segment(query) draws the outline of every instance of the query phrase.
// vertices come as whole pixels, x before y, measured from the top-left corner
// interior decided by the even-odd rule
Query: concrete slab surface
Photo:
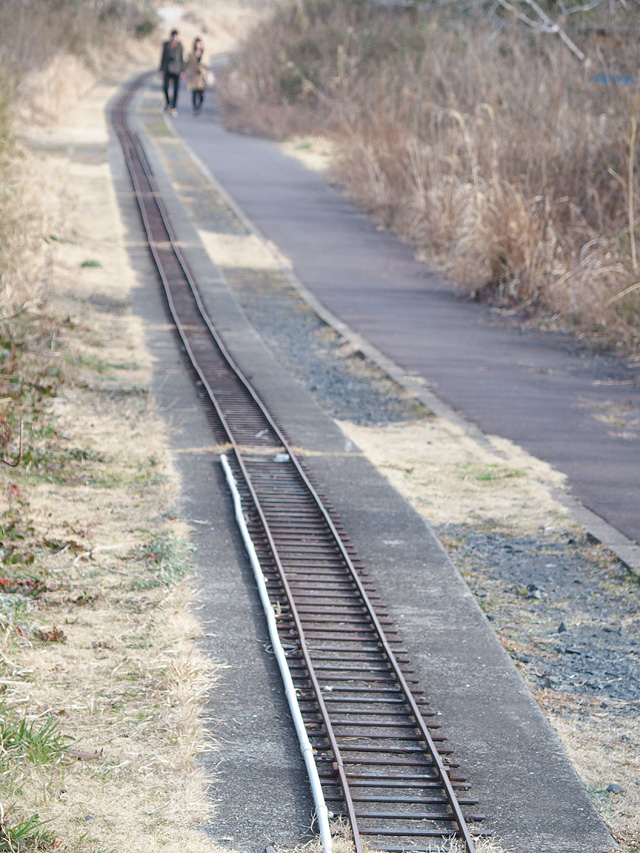
[[[295,444],[304,449],[313,478],[339,513],[349,537],[396,620],[433,709],[442,714],[444,729],[492,829],[510,850],[527,853],[601,853],[614,845],[554,734],[476,602],[427,524],[339,431],[295,379],[276,362],[226,290],[223,277],[208,258],[155,149],[141,124],[139,128],[188,263],[200,283],[202,296],[226,344]],[[112,168],[128,232],[129,251],[142,281],[133,308],[143,318],[154,363],[154,399],[167,424],[183,484],[182,510],[193,523],[207,647],[212,656],[230,665],[211,698],[212,727],[222,746],[218,756],[203,759],[218,777],[211,794],[218,803],[213,823],[204,829],[222,844],[259,852],[268,843],[284,845],[303,840],[310,821],[310,800],[302,774],[302,763],[284,703],[274,663],[265,647],[266,630],[257,607],[257,596],[231,515],[231,502],[223,486],[213,440],[174,334],[169,330],[157,279],[141,244],[141,229],[116,142],[111,145]],[[139,109],[151,109],[160,101],[152,95]]]

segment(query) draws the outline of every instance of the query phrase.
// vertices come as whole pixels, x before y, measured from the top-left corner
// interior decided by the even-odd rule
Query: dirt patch
[[[341,428],[375,463],[390,481],[432,524],[465,523],[475,519],[479,522],[506,526],[524,532],[536,530],[540,527],[551,530],[569,524],[567,513],[550,495],[550,488],[563,488],[565,478],[545,463],[531,456],[507,440],[490,436],[489,441],[495,452],[482,448],[459,427],[442,418],[435,417],[426,421],[396,424],[385,428],[360,427],[350,423],[340,423]]]
[[[277,255],[265,242],[254,235],[241,235],[223,234],[206,231],[198,231],[207,252],[216,264],[222,267],[233,268],[278,270],[281,266],[281,260]]]
[[[284,153],[297,159],[308,168],[321,173],[326,173],[338,154],[337,146],[325,137],[297,137],[278,144]]]

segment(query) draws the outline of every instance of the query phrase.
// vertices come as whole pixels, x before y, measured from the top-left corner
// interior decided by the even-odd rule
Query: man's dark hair
[[[175,36],[179,34],[178,30],[174,29],[175,30],[172,30],[170,34],[172,38],[174,36]]]

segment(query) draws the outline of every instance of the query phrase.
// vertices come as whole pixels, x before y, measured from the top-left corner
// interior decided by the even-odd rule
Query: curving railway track
[[[112,123],[121,143],[150,248],[177,331],[215,413],[214,426],[219,436],[230,448],[229,467],[236,482],[246,526],[263,573],[307,735],[311,743],[324,798],[333,815],[346,817],[351,827],[356,851],[447,850],[455,837],[469,853],[474,850],[473,837],[485,832],[469,828],[484,818],[471,810],[476,802],[467,796],[468,782],[459,775],[433,711],[415,679],[403,644],[339,523],[320,496],[280,428],[231,358],[204,308],[196,284],[179,249],[142,146],[126,120],[129,103],[146,78],[144,74],[129,85],[113,108]]]

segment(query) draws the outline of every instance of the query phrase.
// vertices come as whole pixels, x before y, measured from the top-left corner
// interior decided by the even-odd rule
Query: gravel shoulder
[[[165,126],[148,119],[146,123],[183,202],[200,228],[201,239],[229,283],[240,306],[278,360],[291,371],[376,466],[434,528],[551,722],[597,807],[622,848],[629,853],[640,848],[640,725],[638,721],[640,678],[638,611],[638,579],[569,517],[566,507],[553,496],[564,487],[562,475],[507,441],[488,435],[478,442],[459,425],[433,415],[316,315],[295,289],[276,249],[261,242],[230,209],[212,185],[203,185],[202,172],[177,154],[176,142]]]

